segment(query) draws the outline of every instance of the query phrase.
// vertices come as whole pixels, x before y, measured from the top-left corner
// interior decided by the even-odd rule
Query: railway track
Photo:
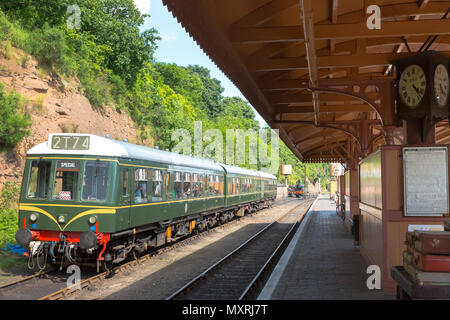
[[[199,274],[167,298],[165,300],[219,300],[233,300],[254,299],[264,285],[265,281],[291,239],[313,201],[306,201],[292,209],[275,221],[263,228],[221,259]]]
[[[80,292],[76,286],[67,287],[66,282],[69,274],[59,271],[55,272],[47,271],[31,275],[0,286],[0,299],[7,299],[13,297],[16,299],[33,300],[59,300]],[[127,262],[116,267],[111,271],[97,274],[91,270],[82,270],[82,278],[80,282],[80,289],[84,290],[101,281],[118,273],[125,272],[154,257],[163,253],[186,245],[198,238],[207,236],[209,232],[237,223],[249,216],[244,216],[222,225],[217,226],[209,230],[196,235],[190,236],[184,239],[149,253],[140,257],[140,259]],[[281,207],[297,200],[288,200],[277,203],[272,207]],[[265,211],[260,209],[256,214]]]

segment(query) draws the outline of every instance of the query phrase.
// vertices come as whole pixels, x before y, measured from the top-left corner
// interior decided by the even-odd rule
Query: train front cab
[[[116,164],[112,159],[95,159],[97,158],[46,155],[27,157],[21,190],[19,208],[19,229],[16,235],[17,242],[29,248],[33,251],[47,251],[54,259],[56,248],[60,251],[65,250],[68,245],[73,249],[77,246],[87,249],[104,249],[110,235],[116,228],[116,212],[120,211],[116,204],[114,197],[114,186],[117,185],[115,172]]]

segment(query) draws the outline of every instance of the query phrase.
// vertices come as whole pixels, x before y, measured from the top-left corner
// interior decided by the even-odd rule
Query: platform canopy
[[[386,131],[395,143],[401,143],[401,129],[393,111],[395,94],[392,61],[428,50],[434,50],[450,57],[450,1],[406,0],[382,1],[342,0],[162,0],[167,7],[212,60],[242,92],[248,100],[273,129],[279,129],[280,137],[291,150],[303,161],[318,162],[346,162],[357,154],[364,155],[387,143]],[[380,8],[381,29],[369,29],[366,23],[374,12],[367,12],[367,7],[374,4]],[[448,143],[450,134],[447,121],[436,125],[436,143]]]

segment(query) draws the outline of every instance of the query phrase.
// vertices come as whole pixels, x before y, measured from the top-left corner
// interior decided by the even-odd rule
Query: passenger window
[[[135,169],[135,190],[134,197],[135,203],[146,203],[147,201],[147,184],[148,180],[147,175],[147,171],[146,169],[138,168],[139,169]]]
[[[240,179],[238,178],[236,178],[236,194],[239,194],[240,192]]]
[[[127,196],[129,195],[128,188],[128,169],[122,169],[122,196]]]
[[[175,172],[174,175],[174,199],[181,199],[182,197],[182,179],[181,172]]]
[[[105,201],[107,196],[107,188],[109,168],[109,163],[105,162],[95,161],[87,161],[85,166],[83,183],[82,200],[89,201]]]
[[[47,194],[48,190],[50,176],[51,162],[49,161],[32,161],[31,165],[27,191],[27,199],[43,199],[47,198]]]
[[[184,198],[188,198],[191,197],[191,175],[188,173],[184,173],[184,181],[183,190]]]
[[[213,175],[209,175],[208,178],[208,193],[211,195],[213,195],[215,191],[214,186],[214,177]]]
[[[79,161],[67,160],[58,160],[56,164],[56,168],[54,185],[52,198],[56,200],[75,200],[77,191],[79,172]]]
[[[195,172],[192,176],[192,183],[193,183],[192,187],[192,191],[193,197],[198,197],[200,194],[200,184],[199,175],[196,173]]]
[[[220,182],[219,177],[217,174],[215,177],[214,192],[215,195],[219,195],[220,193]]]
[[[153,170],[152,173],[152,201],[161,201],[162,199],[162,174],[161,170]]]

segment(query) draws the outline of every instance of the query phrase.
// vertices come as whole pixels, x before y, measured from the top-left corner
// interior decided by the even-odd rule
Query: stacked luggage
[[[450,221],[445,221],[445,231],[421,231],[407,232],[406,237],[406,242],[407,250],[403,252],[403,266],[405,270],[417,285],[422,286],[430,285],[431,286],[450,286]]]

